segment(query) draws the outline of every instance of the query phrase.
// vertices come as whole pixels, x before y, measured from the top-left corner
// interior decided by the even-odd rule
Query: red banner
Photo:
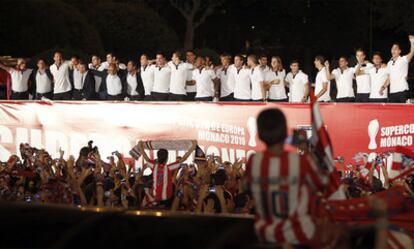
[[[66,155],[77,155],[80,148],[86,144],[88,140],[93,140],[103,155],[107,156],[113,151],[117,150],[125,154],[135,145],[137,140],[184,139],[197,139],[206,152],[222,155],[223,159],[232,161],[247,156],[255,151],[263,149],[263,145],[258,141],[255,123],[257,114],[265,108],[276,107],[281,108],[287,116],[289,129],[310,129],[310,114],[309,105],[302,104],[244,103],[177,103],[121,102],[117,103],[103,102],[13,102],[2,101],[0,105],[0,160],[5,161],[11,154],[16,153],[19,143],[26,142],[37,148],[44,148],[57,157],[59,146],[66,151]],[[344,156],[349,162],[358,151],[368,153],[390,151],[398,145],[414,149],[413,141],[414,133],[414,105],[352,104],[334,104],[321,104],[322,115],[333,143],[334,156]]]

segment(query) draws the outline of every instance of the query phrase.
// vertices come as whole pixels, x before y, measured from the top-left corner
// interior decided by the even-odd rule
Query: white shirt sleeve
[[[407,55],[406,55],[402,57],[402,60],[407,63],[411,63],[410,62],[408,59]]]
[[[303,80],[302,84],[304,85],[307,85],[309,82],[308,74],[307,76],[306,73],[303,77],[303,78],[302,82]]]

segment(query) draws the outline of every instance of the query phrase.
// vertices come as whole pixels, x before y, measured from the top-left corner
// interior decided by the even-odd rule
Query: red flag
[[[336,191],[339,187],[339,175],[335,167],[334,158],[333,160],[332,144],[327,130],[322,118],[319,107],[319,102],[317,102],[316,98],[312,89],[310,89],[311,108],[312,128],[312,132],[311,143],[313,146],[313,151],[318,161],[319,165],[330,173],[330,182],[328,186],[328,193],[332,193]]]

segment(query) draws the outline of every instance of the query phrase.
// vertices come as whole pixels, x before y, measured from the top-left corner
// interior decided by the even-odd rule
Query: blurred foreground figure
[[[256,206],[255,223],[256,233],[261,241],[267,243],[276,243],[290,249],[290,245],[299,246],[309,246],[315,248],[320,248],[328,242],[332,244],[334,231],[329,223],[316,218],[312,214],[311,206],[317,198],[317,192],[323,192],[328,180],[328,174],[314,163],[310,155],[306,152],[302,155],[284,150],[284,143],[287,136],[287,126],[284,114],[279,109],[268,109],[259,114],[257,121],[259,137],[266,145],[266,150],[252,156],[249,160],[246,170],[246,184],[252,194]]]

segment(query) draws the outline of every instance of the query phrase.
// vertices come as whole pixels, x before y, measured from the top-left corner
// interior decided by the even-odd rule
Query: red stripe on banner
[[[294,231],[294,233],[296,237],[299,241],[300,244],[307,244],[309,241],[306,236],[302,229],[302,227],[298,219],[298,216],[296,212],[291,220]],[[316,234],[316,231],[315,232]]]

